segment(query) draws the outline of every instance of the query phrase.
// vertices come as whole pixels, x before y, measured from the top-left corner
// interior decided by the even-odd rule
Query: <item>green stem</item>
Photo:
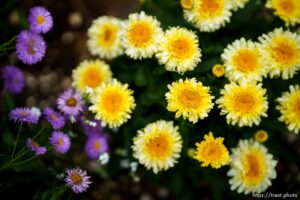
[[[70,192],[70,194],[67,200],[70,200],[72,196],[72,192]]]
[[[22,122],[19,128],[16,141],[14,145],[13,151],[11,157],[11,161],[13,159],[15,152],[17,144],[19,139],[20,133],[22,129]]]
[[[36,158],[37,157],[39,156],[37,155],[34,156],[29,158],[23,161],[19,162],[16,163],[12,165],[13,167],[23,164]]]

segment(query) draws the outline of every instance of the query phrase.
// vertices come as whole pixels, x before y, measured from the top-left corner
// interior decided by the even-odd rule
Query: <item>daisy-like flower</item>
[[[241,127],[246,126],[259,125],[260,121],[261,121],[261,117],[266,117],[267,115],[268,104],[266,94],[266,90],[261,87],[261,84],[257,84],[253,82],[244,82],[244,81],[239,84],[233,82],[226,84],[224,89],[221,90],[221,96],[216,102],[221,110],[221,115],[226,115],[227,122],[228,124],[237,125]]]
[[[36,33],[46,33],[52,28],[53,24],[53,20],[50,12],[46,9],[43,7],[37,6],[32,8],[31,8],[29,12],[30,12],[28,19],[30,27],[30,30]]]
[[[232,5],[232,9],[235,11],[237,11],[239,9],[245,8],[243,7],[250,1],[248,0],[230,0]]]
[[[100,86],[102,83],[110,81],[112,78],[112,73],[110,69],[110,66],[104,62],[100,60],[86,60],[82,62],[81,62],[77,68],[73,70],[72,74],[73,82],[73,86],[82,93],[85,92],[87,87],[94,89]]]
[[[134,13],[130,14],[127,22],[123,24],[123,30],[122,34],[123,45],[125,49],[125,53],[130,57],[134,59],[150,58],[153,54],[157,52],[157,48],[160,43],[163,33],[163,32],[160,26],[160,22],[156,20],[153,16],[148,16],[143,11],[140,13]]]
[[[281,97],[277,98],[276,101],[280,104],[275,108],[280,111],[281,115],[278,120],[284,122],[287,126],[288,130],[298,133],[300,129],[300,86],[298,85],[291,85],[289,89],[291,89],[288,91],[283,93]]]
[[[237,147],[233,149],[230,160],[230,164],[231,168],[228,173],[228,176],[232,177],[229,181],[232,190],[238,189],[237,190],[238,193],[243,193],[247,194],[252,193],[260,193],[265,191],[271,184],[271,180],[276,178],[276,172],[275,168],[278,162],[272,158],[274,157],[266,151],[268,150],[261,144],[255,141],[251,140],[240,140]]]
[[[68,169],[66,170],[67,176],[65,179],[66,185],[72,189],[75,194],[76,192],[76,194],[85,192],[89,187],[89,186],[92,182],[90,180],[90,176],[87,176],[87,172],[86,171],[81,169],[78,167],[74,169]]]
[[[200,31],[205,32],[212,32],[224,26],[226,22],[230,21],[231,14],[230,7],[231,9],[231,4],[230,0],[194,0],[194,5],[192,9],[185,9],[184,12],[184,16],[187,21],[193,23],[195,27],[197,27]]]
[[[42,146],[41,146],[35,141],[29,138],[27,138],[26,143],[27,147],[32,151],[35,152],[36,155],[42,155],[46,153],[46,147]]]
[[[268,138],[268,133],[264,130],[259,130],[255,133],[255,137],[254,135],[256,141],[262,143],[264,143]]]
[[[264,58],[261,52],[258,44],[253,42],[249,40],[245,40],[245,37],[235,41],[227,46],[224,50],[221,56],[224,63],[225,69],[225,75],[229,80],[234,81],[240,81],[244,79],[252,81],[253,80],[257,81],[261,81],[263,76],[265,76],[268,72],[263,58]]]
[[[208,116],[208,114],[213,107],[214,103],[212,101],[214,97],[210,93],[210,89],[194,78],[191,79],[181,80],[172,83],[172,84],[168,85],[169,90],[166,94],[166,99],[168,103],[167,109],[172,112],[176,112],[176,118],[183,116],[184,119],[188,119],[191,122],[196,123],[199,119],[203,119]]]
[[[204,140],[199,143],[196,143],[197,149],[195,153],[193,158],[197,160],[202,163],[201,165],[202,167],[206,167],[210,165],[214,168],[219,168],[224,165],[228,164],[229,160],[229,153],[226,147],[223,143],[224,139],[225,138],[221,137],[214,138],[212,132],[209,132],[209,134],[204,135]]]
[[[114,17],[102,16],[103,17],[99,17],[93,21],[91,26],[88,30],[88,38],[87,45],[89,50],[92,55],[97,55],[101,58],[108,59],[112,59],[122,54],[123,54],[123,48],[121,42],[120,36],[121,26],[121,21],[118,19]]]
[[[62,154],[67,152],[70,148],[71,144],[70,137],[66,134],[60,131],[54,131],[49,139],[50,143],[51,144],[52,144],[54,148],[57,153],[61,153]]]
[[[133,95],[133,91],[128,88],[128,84],[122,84],[114,78],[111,82],[102,84],[101,86],[96,89],[95,94],[91,97],[91,101],[93,105],[88,108],[95,114],[95,118],[101,121],[101,125],[104,126],[108,125],[111,128],[119,127],[124,123],[131,117],[130,114],[135,107],[135,101]]]
[[[175,165],[182,149],[182,140],[181,136],[178,131],[178,127],[173,125],[173,122],[169,121],[160,120],[149,124],[141,130],[138,131],[138,135],[133,139],[133,156],[138,159],[139,163],[143,165],[148,169],[152,169],[154,173],[158,173],[160,171],[167,170]]]
[[[182,8],[187,9],[191,9],[192,8],[194,4],[194,0],[180,0],[180,5],[181,3]]]
[[[285,31],[281,28],[279,28],[267,34],[262,35],[259,40],[262,44],[262,52],[266,61],[266,65],[269,67],[269,74],[272,78],[276,76],[277,77],[281,75],[283,79],[287,79],[292,78],[295,74],[300,68],[300,36],[297,34],[289,31]]]
[[[12,120],[16,123],[24,123],[33,124],[37,124],[39,119],[39,116],[33,113],[31,109],[27,107],[18,107],[20,108],[16,108],[10,112],[10,116],[9,116],[11,120]]]
[[[163,38],[158,47],[158,51],[156,55],[160,64],[165,64],[166,69],[169,71],[175,71],[179,73],[184,73],[184,72],[193,70],[201,60],[201,51],[198,44],[198,39],[195,33],[184,28],[172,27],[166,31]]]
[[[22,71],[18,67],[9,65],[2,68],[1,67],[2,75],[3,79],[4,77],[4,87],[9,93],[13,94],[17,94],[21,92],[25,85],[24,75]]]
[[[81,112],[83,111],[83,103],[82,99],[81,94],[77,92],[72,89],[68,89],[61,94],[57,100],[57,105],[59,110],[61,111],[66,115],[75,117],[76,116]]]
[[[267,0],[266,5],[267,8],[274,9],[276,15],[282,19],[286,24],[287,25],[294,25],[300,23],[300,1],[296,0]]]
[[[45,54],[46,50],[46,44],[42,36],[38,34],[31,31],[28,31],[24,30],[26,31],[21,31],[18,35],[16,39],[16,52],[18,59],[22,61],[25,64],[31,65],[41,61],[43,58]]]
[[[101,121],[94,119],[89,120],[84,118],[82,118],[81,123],[83,127],[83,131],[86,135],[90,136],[95,135],[100,135],[104,134],[104,131],[102,126],[101,125]]]
[[[88,156],[92,159],[98,159],[101,153],[106,152],[108,151],[107,136],[108,135],[92,135],[88,137],[85,147],[85,150]]]
[[[220,64],[217,64],[213,66],[212,71],[213,75],[217,77],[217,78],[222,77],[225,73],[225,68],[224,66]]]
[[[43,113],[45,116],[47,120],[52,126],[55,129],[61,129],[65,124],[65,117],[59,113],[55,111],[51,108],[50,107],[46,107],[45,109],[44,107]]]

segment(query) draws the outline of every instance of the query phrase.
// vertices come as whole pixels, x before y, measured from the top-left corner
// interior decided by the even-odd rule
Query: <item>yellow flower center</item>
[[[36,19],[38,24],[40,25],[44,24],[45,21],[45,17],[41,15],[38,15]]]
[[[281,64],[289,64],[294,63],[296,62],[297,54],[297,50],[296,46],[289,41],[286,41],[285,39],[281,39],[277,41],[273,47],[271,47],[272,55],[272,56],[275,60]]]
[[[108,24],[104,26],[103,27],[104,30],[98,35],[98,41],[97,39],[98,46],[103,46],[108,47],[112,45],[115,41],[117,37],[117,33],[118,27],[110,24]]]
[[[191,45],[190,44],[186,39],[182,38],[176,40],[171,43],[171,50],[173,54],[173,56],[177,57],[178,58],[184,58],[188,57],[189,54],[191,49]]]
[[[250,50],[248,50],[244,49],[237,52],[233,59],[234,64],[239,71],[247,73],[248,72],[252,72],[257,67],[258,63],[258,57],[257,53]]]
[[[162,158],[166,157],[169,153],[170,147],[169,140],[168,142],[167,137],[161,134],[158,136],[150,139],[146,145],[146,147],[149,153],[154,157],[158,158]]]
[[[22,117],[23,116],[26,116],[27,114],[27,113],[23,111],[24,112],[21,112]]]
[[[33,47],[34,43],[34,40],[30,39],[28,42],[28,48],[27,49],[30,54],[35,54],[36,51],[35,51]]]
[[[59,147],[60,146],[64,145],[63,144],[63,139],[60,137],[58,140]]]
[[[35,147],[39,147],[40,145],[36,142],[32,140],[31,141],[31,145]]]
[[[293,1],[289,0],[281,0],[281,1],[278,6],[279,6],[280,11],[285,13],[288,14],[293,13],[295,10],[296,6]]]
[[[122,95],[113,91],[114,92],[109,92],[106,94],[104,94],[103,99],[102,106],[105,111],[112,114],[117,113],[120,111],[121,107],[123,104],[123,100]]]
[[[265,172],[264,159],[262,156],[264,156],[259,152],[254,151],[249,153],[246,156],[245,170],[244,179],[247,184],[251,185],[255,185],[261,182],[262,179]]]
[[[79,185],[83,182],[82,176],[80,174],[76,173],[72,173],[70,176],[70,178],[74,184]]]
[[[195,0],[182,0],[180,1],[182,8],[187,9],[191,9],[193,6],[193,1]]]
[[[71,107],[75,107],[77,104],[77,100],[73,97],[69,97],[71,98],[67,99],[66,104],[67,106]]]
[[[235,109],[241,112],[246,113],[250,112],[254,107],[255,105],[255,101],[254,97],[250,94],[246,92],[244,93],[239,93],[235,95]]]
[[[255,140],[262,143],[266,141],[268,137],[268,136],[267,132],[263,130],[260,130],[256,132],[255,135]]]
[[[195,91],[190,89],[184,89],[183,91],[182,89],[180,96],[179,95],[179,100],[182,105],[187,108],[194,108],[194,109],[199,107],[201,103],[201,98],[198,92]]]
[[[91,68],[92,69],[88,69],[83,75],[83,79],[84,85],[88,86],[92,88],[97,88],[95,87],[99,86],[102,81],[102,79],[100,75],[98,70]]]
[[[294,107],[295,116],[300,120],[300,98],[297,98],[295,102]]]
[[[224,75],[225,71],[224,66],[219,64],[215,64],[217,65],[214,65],[212,70],[213,74],[217,77],[220,77]]]
[[[201,0],[201,2],[199,10],[200,15],[207,18],[216,16],[220,15],[224,5],[224,0]]]
[[[54,114],[52,114],[51,117],[52,120],[56,120],[57,118],[58,117]]]
[[[99,141],[95,141],[97,142],[94,142],[93,147],[96,151],[97,150],[101,148],[101,145]]]
[[[147,45],[151,40],[152,36],[152,30],[148,23],[142,22],[136,22],[136,23],[132,25],[131,29],[129,31],[129,39],[132,44],[138,47],[143,47]]]

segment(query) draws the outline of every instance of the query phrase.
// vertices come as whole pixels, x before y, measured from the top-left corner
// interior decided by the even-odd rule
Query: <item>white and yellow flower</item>
[[[230,0],[232,5],[232,9],[235,11],[237,11],[239,9],[245,8],[243,7],[250,1],[248,0]]]

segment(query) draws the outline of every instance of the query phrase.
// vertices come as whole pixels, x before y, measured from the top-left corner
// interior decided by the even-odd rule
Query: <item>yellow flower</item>
[[[194,159],[196,159],[200,162],[202,162],[201,166],[204,167],[208,167],[206,166],[210,165],[214,168],[219,168],[224,165],[228,164],[229,160],[229,153],[226,147],[223,143],[224,138],[220,137],[214,138],[212,132],[210,132],[204,136],[204,140],[200,143],[196,143],[197,148],[196,152],[194,156]]]
[[[231,0],[232,8],[235,12],[236,11],[239,9],[244,8],[245,4],[249,2],[249,0]]]
[[[194,1],[195,0],[180,0],[180,1],[182,8],[187,9],[191,9],[193,7]]]
[[[188,119],[191,122],[196,123],[199,119],[203,119],[208,116],[208,114],[213,107],[212,99],[215,98],[210,95],[210,91],[209,87],[203,86],[202,82],[199,82],[194,78],[190,79],[186,79],[184,82],[181,78],[179,81],[175,82],[168,86],[169,90],[165,95],[168,103],[167,109],[172,112],[176,112],[176,118],[183,116],[184,119]]]
[[[157,48],[161,40],[163,33],[162,29],[160,27],[160,22],[156,20],[153,16],[147,16],[143,11],[140,13],[134,13],[129,15],[129,19],[127,23],[124,23],[124,26],[122,34],[123,44],[125,48],[125,53],[130,57],[134,59],[138,59],[147,58],[151,57],[153,54],[157,52]]]
[[[244,81],[239,84],[232,82],[225,85],[225,88],[221,90],[222,96],[215,102],[220,105],[217,107],[221,108],[221,115],[226,115],[227,122],[228,124],[237,125],[241,127],[244,126],[250,126],[250,127],[254,124],[258,126],[261,120],[261,117],[266,117],[267,115],[268,104],[267,99],[265,95],[266,94],[266,90],[260,87],[263,85],[250,82],[244,82]]]
[[[300,129],[300,89],[299,85],[294,85],[296,86],[291,85],[288,92],[284,92],[282,96],[276,99],[278,103],[279,101],[279,105],[275,108],[280,111],[281,115],[278,119],[283,122],[287,125],[288,130],[298,133]]]
[[[267,0],[266,7],[269,8],[273,9],[275,10],[275,14],[283,20],[285,21],[286,25],[295,25],[296,23],[300,23],[300,1],[298,0]]]
[[[212,32],[224,26],[226,22],[230,21],[231,14],[230,7],[230,0],[195,0],[193,8],[189,10],[184,10],[184,16],[186,20],[194,24],[200,31],[207,32]]]
[[[292,78],[295,74],[300,68],[300,37],[298,34],[288,31],[284,31],[280,28],[270,33],[262,35],[259,39],[262,44],[262,52],[266,61],[267,66],[268,66],[270,71],[269,73],[271,77],[273,77],[281,75],[283,79],[287,79]]]
[[[219,78],[220,77],[224,75],[225,71],[225,70],[224,66],[220,64],[217,64],[213,66],[212,71],[213,75]]]
[[[261,143],[264,143],[268,138],[268,133],[264,130],[258,130],[255,134],[255,140]]]
[[[99,17],[93,21],[91,26],[88,30],[88,38],[87,45],[89,50],[92,55],[96,55],[100,57],[101,58],[108,59],[112,59],[122,54],[123,54],[123,49],[121,43],[120,35],[121,25],[121,21],[118,19],[113,17],[103,16],[104,17]]]
[[[129,89],[127,84],[122,84],[114,78],[111,82],[103,84],[95,90],[95,92],[91,98],[92,105],[88,108],[95,114],[95,118],[101,121],[102,127],[107,125],[111,128],[119,127],[124,123],[131,117],[130,115],[132,111],[135,107],[135,103],[133,95],[133,91]]]
[[[234,81],[240,81],[244,79],[252,81],[253,80],[257,81],[261,81],[263,76],[268,72],[262,55],[258,44],[251,41],[246,41],[244,37],[240,39],[235,41],[227,46],[224,50],[221,56],[224,63],[225,69],[225,75],[229,80]]]
[[[86,60],[82,62],[81,62],[77,68],[72,71],[73,85],[76,89],[83,93],[84,92],[86,91],[87,87],[94,89],[98,87],[103,83],[110,81],[112,78],[112,73],[110,69],[110,66],[104,62],[100,60]]]
[[[133,139],[133,156],[143,165],[148,169],[152,169],[156,173],[163,170],[166,170],[174,166],[180,156],[180,154],[182,147],[182,140],[181,136],[178,131],[178,127],[173,125],[173,122],[169,121],[160,120],[149,124],[141,130],[138,131],[138,135]]]
[[[173,28],[168,29],[159,45],[158,49],[158,53],[156,55],[160,64],[165,64],[166,69],[169,71],[175,71],[179,73],[184,73],[184,72],[193,70],[201,60],[201,51],[198,45],[198,39],[195,33],[194,33],[184,28],[171,27]]]
[[[272,158],[274,157],[266,151],[268,150],[261,144],[255,141],[251,140],[240,140],[237,147],[232,150],[232,154],[230,160],[230,164],[231,168],[227,175],[232,177],[229,181],[232,190],[238,189],[237,190],[238,193],[243,193],[247,194],[252,193],[260,193],[265,191],[271,184],[271,180],[276,178],[276,172],[275,168],[278,162]]]

